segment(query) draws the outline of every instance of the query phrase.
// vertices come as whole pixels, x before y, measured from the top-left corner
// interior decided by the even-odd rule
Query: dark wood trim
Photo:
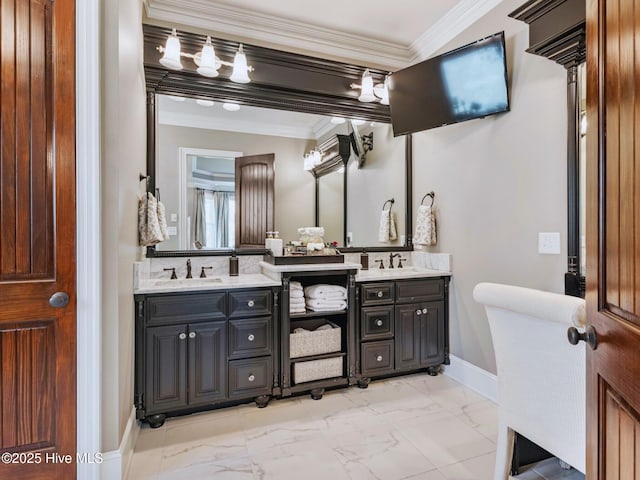
[[[405,233],[406,237],[405,244],[408,250],[413,250],[412,235],[413,228],[412,224],[413,210],[412,206],[413,202],[412,168],[413,150],[413,138],[411,134],[405,135],[405,183],[405,209],[406,213],[405,226]]]
[[[579,140],[579,129],[580,115],[579,111],[577,66],[573,66],[567,69],[567,111],[568,115],[567,134],[567,179],[568,231],[568,273],[577,273],[579,269]]]

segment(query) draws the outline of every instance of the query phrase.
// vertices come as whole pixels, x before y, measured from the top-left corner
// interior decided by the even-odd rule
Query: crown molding
[[[230,35],[298,50],[302,49],[315,55],[323,54],[391,69],[406,67],[411,59],[409,46],[339,31],[307,23],[297,22],[275,16],[245,10],[237,7],[217,5],[208,0],[144,0],[145,10],[148,18],[172,23],[192,26],[225,35]]]
[[[494,8],[505,0],[462,0],[457,4],[442,17],[430,28],[417,38],[410,46],[410,51],[411,63],[413,63],[424,60],[432,56],[445,45],[451,41]]]

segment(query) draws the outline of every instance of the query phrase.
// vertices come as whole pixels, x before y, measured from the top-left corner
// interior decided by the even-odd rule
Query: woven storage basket
[[[323,321],[321,324],[329,323],[334,328],[324,330],[295,333],[290,333],[290,358],[297,358],[307,356],[336,352],[341,350],[341,328],[329,321]]]
[[[322,379],[337,377],[341,377],[343,374],[343,357],[335,357],[324,359],[307,361],[303,362],[296,362],[294,365],[293,379],[295,384]]]

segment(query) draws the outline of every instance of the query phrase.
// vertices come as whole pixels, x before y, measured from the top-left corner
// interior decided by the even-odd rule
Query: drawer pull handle
[[[383,321],[381,319],[377,319],[379,320],[376,320],[375,324],[379,327],[381,327],[383,325]]]
[[[247,304],[249,308],[252,308],[255,304],[254,300],[249,300]]]
[[[382,298],[384,294],[382,291],[378,291],[377,293],[377,297],[380,298]]]
[[[422,311],[423,314],[427,314],[428,313],[428,309],[427,308],[423,308]]]
[[[189,338],[192,339],[196,337],[196,332],[190,332],[189,334]]]
[[[254,382],[255,380],[255,376],[252,374],[251,373],[248,377],[248,381],[250,382]]]
[[[382,362],[383,358],[382,355],[378,355],[376,358],[377,363],[378,362]]]
[[[186,339],[187,335],[184,333],[180,333],[178,337],[181,341],[182,340]]]
[[[248,341],[253,342],[255,338],[254,334],[249,334],[247,338],[248,338]]]
[[[417,309],[416,312],[416,313],[419,317],[422,313],[422,310],[421,309]]]

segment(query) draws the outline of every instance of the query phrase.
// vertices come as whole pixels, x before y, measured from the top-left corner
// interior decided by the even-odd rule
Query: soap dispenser
[[[368,254],[364,249],[360,256],[361,269],[364,270],[368,270],[369,268],[369,258]]]
[[[239,263],[238,258],[235,251],[234,252],[233,250],[232,255],[229,259],[229,275],[232,276],[238,276],[239,272]]]

